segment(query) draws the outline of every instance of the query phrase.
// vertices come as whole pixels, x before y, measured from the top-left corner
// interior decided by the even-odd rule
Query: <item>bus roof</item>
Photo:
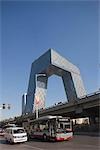
[[[64,118],[61,116],[56,116],[49,115],[41,117],[40,117],[37,119],[31,121],[33,122],[45,120],[46,122],[46,120],[59,119]],[[66,117],[65,116],[65,118],[66,118]],[[68,118],[68,117],[67,116],[67,118]]]

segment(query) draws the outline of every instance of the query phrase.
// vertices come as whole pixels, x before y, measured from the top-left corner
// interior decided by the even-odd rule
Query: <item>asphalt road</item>
[[[24,143],[17,144],[11,145],[6,143],[3,137],[0,138],[0,150],[99,150],[100,148],[100,137],[84,136],[74,136],[73,140],[69,141],[59,142],[43,142],[39,140],[34,140]]]

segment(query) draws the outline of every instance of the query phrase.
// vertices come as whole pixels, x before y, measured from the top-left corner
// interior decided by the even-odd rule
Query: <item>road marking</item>
[[[36,150],[44,150],[44,149],[36,147],[29,145],[25,144],[23,145],[30,148],[34,148]]]

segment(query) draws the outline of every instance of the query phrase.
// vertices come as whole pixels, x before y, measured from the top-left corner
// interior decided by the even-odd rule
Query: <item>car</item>
[[[22,127],[9,127],[11,128],[6,128],[4,137],[6,140],[8,142],[12,144],[15,143],[20,143],[18,142],[22,143],[20,142],[26,142],[28,138],[27,139],[27,134],[24,128]]]

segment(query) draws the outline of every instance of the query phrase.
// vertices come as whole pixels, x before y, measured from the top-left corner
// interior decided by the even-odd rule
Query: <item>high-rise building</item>
[[[65,90],[66,95],[68,100],[68,102],[74,101],[78,98],[84,95],[86,95],[86,92],[83,83],[80,73],[79,69],[75,65],[70,62],[65,58],[60,55],[55,51],[53,49],[49,49],[49,50],[37,59],[32,63],[30,75],[28,87],[27,94],[26,104],[24,102],[23,106],[23,113],[33,113],[36,108],[38,105],[38,109],[45,108],[46,95],[47,87],[47,82],[49,77],[54,74],[62,77],[63,82]],[[25,104],[25,107],[24,105]]]

